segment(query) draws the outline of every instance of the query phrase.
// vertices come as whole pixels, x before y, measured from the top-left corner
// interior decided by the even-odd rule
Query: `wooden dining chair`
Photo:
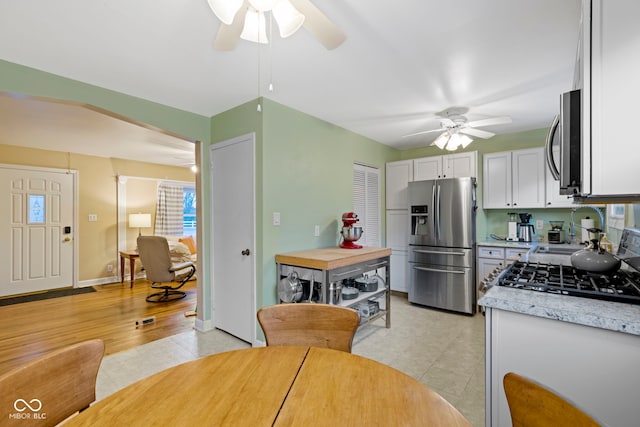
[[[359,316],[357,311],[349,308],[325,304],[303,303],[281,304],[260,308],[256,314],[265,336],[267,346],[297,345],[329,348],[347,352],[351,352],[352,342],[359,323]]]
[[[599,427],[602,425],[568,401],[539,383],[511,372],[504,376],[503,383],[508,404],[511,415],[513,427],[553,427],[566,426]]]
[[[2,426],[18,426],[35,425],[43,427],[54,426],[74,414],[88,407],[95,399],[95,388],[97,373],[103,357],[105,346],[102,340],[96,339],[83,342],[50,352],[0,376],[0,417]]]

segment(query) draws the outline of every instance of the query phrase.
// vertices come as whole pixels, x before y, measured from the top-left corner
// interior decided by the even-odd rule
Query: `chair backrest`
[[[168,243],[166,238],[161,236],[140,236],[136,239],[141,262],[145,270],[146,276],[148,280],[154,283],[163,283],[173,281],[175,277],[175,273],[171,272],[172,262]]]
[[[98,370],[104,354],[104,344],[102,340],[96,339],[83,342],[50,352],[0,376],[0,423],[4,426],[23,426],[27,425],[54,426],[75,413],[89,406],[95,399],[95,387]]]
[[[356,310],[332,305],[308,303],[298,303],[296,304],[281,304],[260,308],[257,313],[257,317],[264,333],[267,346],[298,345],[331,348],[351,353],[352,342],[359,323],[359,316]]]
[[[506,374],[503,380],[505,392],[511,415],[513,427],[550,427],[567,426],[598,427],[602,425],[567,400],[540,384],[517,374],[511,372]]]

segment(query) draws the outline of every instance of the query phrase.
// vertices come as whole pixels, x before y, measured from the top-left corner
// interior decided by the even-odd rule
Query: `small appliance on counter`
[[[513,212],[509,212],[511,213],[508,213],[509,217],[508,228],[508,234],[506,240],[511,241],[518,241],[518,232],[517,213]]]
[[[346,249],[359,249],[363,246],[353,243],[360,239],[363,231],[361,226],[356,225],[359,220],[357,215],[353,212],[347,212],[342,215],[343,226],[340,232],[342,240],[339,246]]]
[[[565,242],[565,237],[563,227],[564,221],[549,221],[552,229],[548,231],[548,242],[554,244],[559,244]]]
[[[535,231],[533,224],[529,223],[532,215],[527,213],[520,213],[519,215],[520,219],[520,223],[518,223],[518,240],[522,242],[532,242]]]

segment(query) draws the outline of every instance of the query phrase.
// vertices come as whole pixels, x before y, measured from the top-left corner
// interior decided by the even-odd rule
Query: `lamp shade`
[[[129,228],[146,228],[151,227],[151,214],[145,213],[140,213],[136,214],[129,214]]]
[[[241,7],[243,3],[243,0],[208,0],[208,4],[214,13],[224,24],[229,25],[233,22],[234,17]]]
[[[264,13],[251,8],[246,13],[244,25],[242,32],[240,36],[242,39],[258,43],[265,44],[269,42],[266,34],[266,23]]]
[[[304,24],[305,16],[296,9],[293,6],[288,0],[280,0],[274,5],[272,12],[275,19],[278,25],[281,37],[286,38],[293,34]]]

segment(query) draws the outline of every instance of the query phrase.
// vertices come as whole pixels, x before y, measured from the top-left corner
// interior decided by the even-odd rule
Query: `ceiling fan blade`
[[[303,27],[313,35],[325,48],[330,50],[335,48],[342,44],[346,39],[346,35],[334,24],[313,4],[308,0],[289,0],[294,7],[305,16]]]
[[[440,129],[435,129],[422,131],[405,135],[402,136],[402,138],[410,137],[424,134],[428,133],[437,132],[442,132],[448,130],[445,128],[438,128]]]
[[[468,127],[464,127],[459,130],[460,133],[466,134],[481,138],[486,139],[490,138],[495,135],[494,133],[482,130],[472,128]]]
[[[507,116],[501,116],[503,117],[498,117],[478,120],[466,123],[469,127],[478,127],[494,125],[511,123],[512,121],[511,117]]]
[[[244,22],[248,6],[248,1],[246,0],[237,12],[231,24],[227,25],[221,22],[219,29],[214,42],[214,47],[216,50],[227,51],[234,50],[238,42],[244,26]]]

